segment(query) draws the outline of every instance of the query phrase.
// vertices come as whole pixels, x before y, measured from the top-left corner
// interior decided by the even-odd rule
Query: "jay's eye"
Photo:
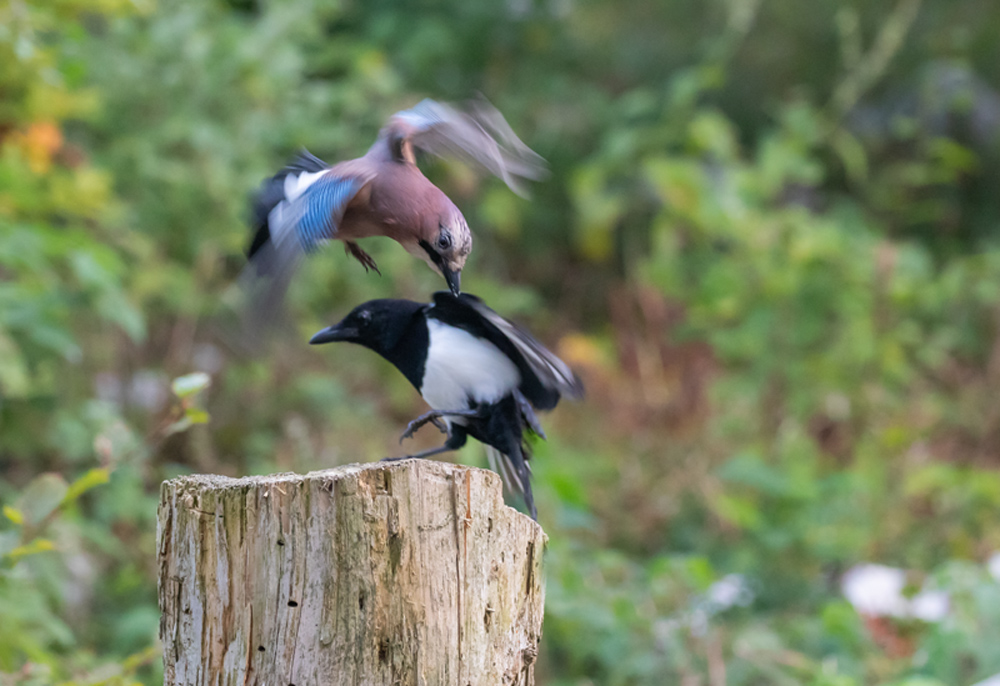
[[[450,234],[443,232],[439,235],[437,242],[437,247],[441,250],[448,250],[451,246],[451,239]]]

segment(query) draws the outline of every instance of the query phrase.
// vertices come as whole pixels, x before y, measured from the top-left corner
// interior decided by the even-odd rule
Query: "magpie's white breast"
[[[516,365],[494,345],[463,330],[444,324],[434,318],[427,318],[429,344],[423,379],[420,391],[422,396],[432,408],[442,410],[467,409],[471,402],[488,403],[498,401],[519,386],[521,378]]]

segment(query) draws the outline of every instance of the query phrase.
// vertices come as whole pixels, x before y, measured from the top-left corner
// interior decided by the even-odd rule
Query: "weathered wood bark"
[[[166,685],[207,685],[318,686],[328,684],[444,685],[531,684],[543,613],[544,594],[540,562],[546,535],[536,523],[503,504],[500,480],[493,472],[424,460],[356,465],[302,475],[289,474],[233,479],[215,476],[182,477],[163,483],[158,514],[159,596]]]

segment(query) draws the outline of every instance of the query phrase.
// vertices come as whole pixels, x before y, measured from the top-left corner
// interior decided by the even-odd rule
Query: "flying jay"
[[[491,467],[500,474],[509,491],[521,494],[532,517],[537,518],[530,482],[529,451],[525,433],[545,436],[534,410],[554,409],[562,395],[576,399],[583,396],[583,384],[567,365],[523,330],[493,311],[474,295],[436,292],[430,305],[399,299],[372,300],[358,306],[338,323],[315,334],[309,343],[316,344],[345,341],[363,345],[390,361],[411,382],[432,409],[410,423],[399,441],[411,437],[422,425],[431,422],[449,436],[443,446],[417,453],[407,457],[425,457],[463,447],[469,435],[485,444]]]
[[[330,166],[307,151],[261,186],[253,205],[253,239],[248,251],[250,263],[246,278],[253,291],[254,308],[266,315],[279,307],[291,278],[302,257],[330,240],[342,240],[347,252],[369,269],[378,270],[375,261],[355,241],[372,236],[389,236],[442,275],[453,293],[460,293],[460,275],[472,247],[472,235],[460,209],[422,174],[416,163],[416,149],[440,156],[451,156],[476,165],[503,179],[512,190],[524,196],[523,179],[540,179],[545,173],[544,160],[528,148],[515,134],[499,112],[483,100],[463,111],[439,102],[425,99],[413,108],[393,114],[366,155]]]

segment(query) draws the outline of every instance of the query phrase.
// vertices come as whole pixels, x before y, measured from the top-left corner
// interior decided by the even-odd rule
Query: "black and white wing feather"
[[[445,290],[434,294],[434,305],[429,314],[451,325],[468,330],[472,334],[485,339],[497,346],[519,369],[522,377],[520,391],[538,409],[547,410],[555,407],[562,395],[576,400],[583,396],[583,383],[565,363],[525,331],[488,307],[477,297],[466,293],[456,296]]]
[[[466,112],[436,101],[425,99],[412,108],[394,114],[390,123],[402,124],[407,136],[416,147],[438,156],[451,156],[480,167],[500,178],[517,194],[527,196],[526,189],[520,179],[540,180],[548,173],[545,161],[520,140],[500,113],[484,100],[473,103]]]

